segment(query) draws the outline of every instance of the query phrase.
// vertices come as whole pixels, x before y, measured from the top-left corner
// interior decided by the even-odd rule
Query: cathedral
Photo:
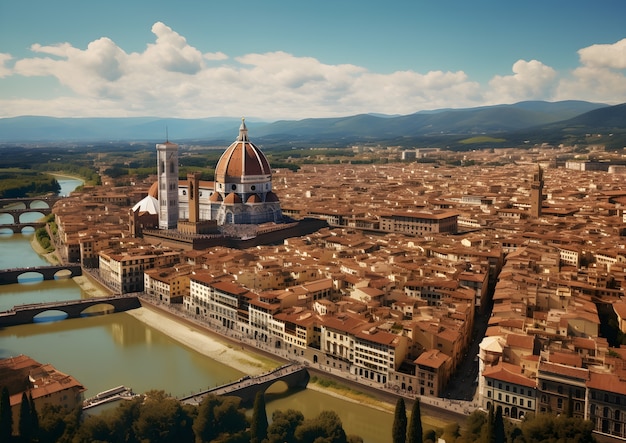
[[[179,148],[177,144],[167,141],[156,145],[157,155],[157,182],[151,187],[147,197],[132,208],[136,224],[141,222],[140,217],[158,216],[158,228],[162,230],[176,230],[188,234],[201,234],[214,232],[218,226],[235,225],[255,225],[271,222],[280,223],[283,219],[279,199],[272,189],[272,172],[268,160],[260,149],[249,140],[247,127],[243,118],[238,137],[224,152],[217,163],[213,182],[199,180],[199,174],[189,174],[186,181],[178,178],[178,160]]]

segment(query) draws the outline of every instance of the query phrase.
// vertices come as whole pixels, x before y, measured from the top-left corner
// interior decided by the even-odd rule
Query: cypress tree
[[[392,443],[406,443],[407,427],[407,420],[405,403],[403,398],[399,397],[396,404],[395,411],[393,426],[392,431]]]
[[[420,403],[419,398],[416,398],[412,408],[411,416],[408,430],[408,434],[407,443],[423,443],[423,430],[421,420],[421,414]]]
[[[39,419],[38,414],[35,407],[34,401],[32,397],[32,393],[29,393],[29,403],[31,420],[32,432],[32,436],[36,439],[38,439],[39,433]]]
[[[25,392],[23,392],[21,401],[20,410],[19,420],[18,424],[19,434],[21,440],[27,442],[31,441],[32,433],[32,425],[30,405],[28,398]]]
[[[10,441],[12,435],[12,431],[13,421],[11,408],[10,403],[10,397],[9,392],[7,387],[3,387],[0,400],[0,441]]]
[[[499,405],[496,410],[493,427],[493,440],[496,443],[505,443],[506,439],[505,438],[505,433],[503,416],[502,407]]]
[[[250,429],[251,443],[260,443],[267,438],[267,433],[269,425],[266,410],[266,406],[263,392],[257,392],[255,399]]]

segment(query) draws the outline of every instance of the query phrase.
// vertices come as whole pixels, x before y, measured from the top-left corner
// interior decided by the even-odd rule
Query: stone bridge
[[[15,234],[21,233],[24,228],[29,227],[33,228],[35,230],[46,225],[46,222],[26,222],[28,223],[8,224],[0,224],[0,229],[6,228],[7,229],[11,229]]]
[[[48,208],[52,208],[52,207],[56,202],[65,197],[57,196],[46,196],[44,197],[40,197],[8,198],[0,199],[0,208],[4,208],[9,205],[12,205],[18,203],[24,203],[27,209],[29,209],[33,212],[38,212],[38,210],[43,208],[32,208],[32,204],[36,202],[43,202],[47,204]],[[8,211],[0,209],[0,214]]]
[[[31,209],[29,208],[23,209],[25,208],[19,209],[0,209],[0,215],[5,214],[11,215],[13,218],[13,224],[21,224],[20,218],[22,214],[29,213],[40,213],[44,216],[50,215],[53,209],[49,207],[47,208],[35,208]]]
[[[47,311],[61,311],[67,314],[67,318],[79,318],[87,308],[97,305],[109,305],[113,308],[114,312],[122,312],[141,307],[140,299],[136,296],[113,296],[109,297],[97,297],[85,299],[44,303],[23,305],[19,305],[8,311],[0,312],[0,327],[4,327],[32,323],[37,315]]]
[[[82,269],[80,265],[75,264],[73,265],[58,265],[34,267],[18,268],[0,270],[0,285],[19,283],[18,277],[25,273],[31,272],[41,274],[44,280],[53,280],[59,271],[68,270],[71,274],[67,277],[72,277],[82,275]]]
[[[184,403],[198,405],[206,395],[211,394],[219,396],[235,396],[241,398],[241,405],[245,407],[249,407],[253,406],[256,395],[259,392],[265,393],[268,388],[275,383],[281,381],[286,383],[289,388],[294,388],[298,387],[303,388],[307,386],[310,376],[306,366],[294,364],[288,364],[282,366],[267,373],[252,377],[246,376],[236,381],[188,396],[181,398],[180,401]]]
[[[56,196],[49,196],[45,197],[19,198],[0,199],[0,215],[7,214],[13,217],[13,223],[0,224],[0,229],[5,228],[10,229],[15,233],[20,233],[26,227],[31,227],[35,230],[46,225],[45,223],[36,221],[30,222],[20,222],[21,215],[27,213],[40,213],[44,216],[48,215],[52,212],[52,208],[55,203],[64,197]],[[42,202],[48,206],[41,208],[33,207],[33,203],[37,203]],[[26,208],[16,208],[12,206],[18,203],[23,203]]]

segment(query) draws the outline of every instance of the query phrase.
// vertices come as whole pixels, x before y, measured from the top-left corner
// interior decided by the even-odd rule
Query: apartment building
[[[523,374],[520,365],[501,362],[496,365],[491,366],[484,370],[483,374],[485,386],[482,398],[482,407],[487,410],[501,406],[505,416],[515,419],[522,419],[525,415],[536,411],[536,381]]]
[[[385,384],[388,382],[391,373],[399,368],[407,354],[408,348],[408,341],[406,336],[400,335],[382,330],[375,327],[366,329],[362,329],[353,335],[354,345],[354,354],[350,370],[354,375],[380,383]]]
[[[189,275],[192,273],[193,269],[192,265],[179,265],[181,264],[170,267],[163,267],[145,270],[144,273],[144,293],[152,297],[161,302],[168,304],[182,304],[184,296],[189,295],[190,279]]]
[[[450,211],[435,211],[431,212],[400,212],[380,215],[380,228],[382,231],[400,233],[412,235],[427,236],[434,234],[447,233],[453,234],[457,232],[458,228],[457,223],[458,213]]]
[[[121,248],[107,249],[99,252],[99,274],[104,283],[116,293],[122,294],[126,293],[141,292],[144,290],[144,271],[152,268],[170,266],[179,262],[180,258],[180,251],[168,249],[159,249],[151,247],[134,247],[130,248]]]

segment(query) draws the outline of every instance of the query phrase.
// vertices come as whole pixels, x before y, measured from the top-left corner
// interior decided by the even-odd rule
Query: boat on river
[[[131,400],[141,395],[139,394],[135,394],[132,389],[122,385],[103,391],[90,398],[86,399],[83,403],[83,410],[98,406],[103,404],[121,400]]]

